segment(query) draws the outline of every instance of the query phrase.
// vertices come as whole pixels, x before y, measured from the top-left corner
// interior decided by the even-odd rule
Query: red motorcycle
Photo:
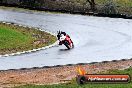
[[[60,31],[58,31],[57,36],[59,42],[59,46],[60,45],[64,44],[68,49],[70,49],[74,47],[73,41],[71,39],[69,35],[64,32]]]

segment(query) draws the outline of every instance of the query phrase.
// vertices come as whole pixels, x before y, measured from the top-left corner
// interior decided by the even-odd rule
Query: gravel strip
[[[23,69],[13,70],[0,71],[0,86],[4,87],[8,87],[9,85],[9,87],[17,85],[34,84],[54,84],[63,83],[68,81],[74,78],[75,78],[78,73],[77,71],[77,67],[81,66],[81,67],[85,69],[88,74],[95,74],[99,72],[106,71],[110,69],[117,69],[122,70],[128,68],[132,66],[132,60],[127,60],[123,59],[123,60],[118,61],[114,61],[106,62],[108,61],[98,63],[90,64],[79,65],[63,66],[48,67],[36,68]]]

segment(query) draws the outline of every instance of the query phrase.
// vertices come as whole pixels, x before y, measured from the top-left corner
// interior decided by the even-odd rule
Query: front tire
[[[69,42],[68,41],[64,41],[64,45],[69,49],[71,48]]]

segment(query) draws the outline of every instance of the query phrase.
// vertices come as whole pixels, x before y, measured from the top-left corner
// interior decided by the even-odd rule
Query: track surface
[[[19,56],[0,57],[0,70],[14,69],[25,68],[37,67],[48,66],[61,65],[70,64],[83,63],[98,62],[105,61],[118,60],[126,58],[131,58],[132,56],[132,20],[127,19],[115,18],[105,18],[101,17],[85,16],[80,15],[62,14],[57,14],[41,12],[13,11],[8,11],[0,10],[0,21],[3,21],[12,22],[20,24],[34,27],[38,27],[44,29],[53,33],[56,33],[57,30],[61,30],[67,32],[71,37],[75,45],[75,48],[71,50],[66,50],[65,46],[56,46],[52,48],[35,52],[33,53],[18,55]]]

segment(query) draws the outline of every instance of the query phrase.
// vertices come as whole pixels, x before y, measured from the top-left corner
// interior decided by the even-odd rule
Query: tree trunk
[[[95,9],[95,0],[87,0],[87,2],[89,2],[91,9],[93,12]]]
[[[0,4],[4,3],[3,2],[3,0],[0,0]]]

